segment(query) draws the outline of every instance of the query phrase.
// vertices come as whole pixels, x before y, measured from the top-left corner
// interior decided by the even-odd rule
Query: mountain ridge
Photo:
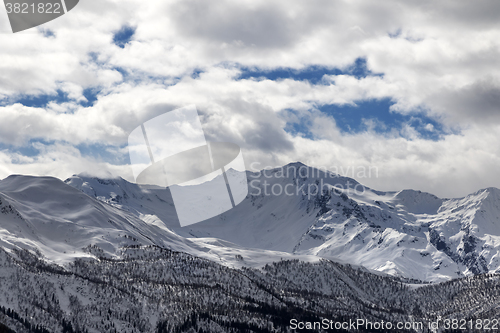
[[[500,234],[489,221],[500,216],[500,211],[495,204],[500,190],[493,188],[482,189],[462,198],[439,198],[433,194],[411,189],[385,192],[363,187],[363,193],[359,191],[361,184],[353,179],[310,167],[296,162],[278,168],[256,172],[247,171],[249,194],[245,200],[235,208],[219,216],[185,228],[175,226],[175,211],[167,190],[156,189],[148,190],[152,196],[144,205],[148,209],[140,208],[137,193],[127,192],[131,184],[122,179],[115,183],[113,189],[99,186],[99,199],[113,205],[126,207],[134,207],[135,213],[159,225],[163,222],[168,229],[183,237],[194,239],[213,237],[226,240],[244,247],[287,252],[297,255],[310,255],[348,262],[381,272],[424,280],[438,281],[467,275],[498,271],[498,238]],[[78,188],[77,181],[94,189],[96,181],[87,177],[72,176],[66,182]],[[479,204],[485,204],[492,200],[486,218],[473,220]],[[156,215],[150,203],[160,195],[168,207]],[[323,190],[314,192],[315,184]],[[287,188],[293,195],[284,194]],[[123,187],[117,183],[126,183]]]
[[[13,247],[12,242],[33,249],[41,246],[47,257],[67,262],[76,257],[92,257],[85,248],[90,245],[98,247],[111,258],[119,254],[119,248],[136,244],[161,246],[222,262],[231,267],[253,266],[257,267],[281,258],[299,258],[306,261],[316,261],[322,258],[354,264],[387,274],[428,281],[441,281],[464,276],[498,271],[500,266],[500,190],[493,188],[482,189],[462,198],[444,199],[425,192],[409,189],[387,192],[379,191],[364,187],[356,180],[306,166],[301,163],[293,163],[282,167],[258,172],[247,171],[249,194],[241,204],[219,216],[197,224],[181,228],[176,217],[175,207],[168,189],[134,184],[121,178],[111,179],[74,175],[63,182],[50,177],[10,176],[0,182],[0,200],[7,203],[0,210],[8,211],[9,204],[32,228],[16,236],[12,227],[2,229],[2,245]],[[65,230],[60,236],[45,236],[57,230]],[[73,231],[66,230],[69,222],[75,223]],[[37,240],[35,234],[46,235]],[[228,170],[228,178],[235,171]],[[16,224],[10,220],[4,223]]]

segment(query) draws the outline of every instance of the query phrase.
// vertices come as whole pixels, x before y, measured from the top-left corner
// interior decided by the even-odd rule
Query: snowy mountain
[[[362,185],[353,179],[336,175],[327,171],[308,167],[300,163],[294,163],[283,167],[255,173],[247,172],[249,191],[247,198],[233,209],[217,217],[181,229],[176,217],[175,209],[168,189],[138,186],[121,179],[105,180],[82,176],[72,176],[66,183],[101,201],[129,212],[149,224],[195,242],[210,238],[223,240],[244,248],[285,252],[289,254],[315,256],[363,266],[373,270],[399,276],[430,281],[436,281],[499,270],[500,230],[500,190],[492,188],[481,190],[464,198],[452,199],[441,199],[431,194],[413,190],[404,190],[397,192],[383,192],[374,190]],[[237,172],[230,169],[228,176]]]
[[[444,199],[418,191],[381,192],[363,186],[355,180],[295,163],[277,169],[247,174],[249,194],[241,204],[218,217],[182,228],[177,219],[169,189],[132,184],[122,179],[101,179],[79,175],[63,181],[48,177],[12,176],[0,181],[0,332],[240,332],[289,332],[292,318],[303,322],[342,322],[363,318],[370,321],[405,322],[424,325],[407,331],[430,332],[429,322],[436,320],[495,318],[499,316],[500,286],[498,255],[500,231],[500,190],[490,187],[460,199]],[[238,177],[235,170],[227,170],[227,177]],[[356,331],[371,331],[363,326]]]
[[[166,228],[164,224],[153,215],[141,215],[132,207],[109,204],[87,195],[55,178],[23,176],[9,176],[0,182],[0,246],[8,251],[26,249],[39,254],[51,262],[64,265],[72,262],[76,258],[91,258],[102,257],[120,259],[125,248],[133,246],[155,246],[183,252],[222,263],[232,267],[258,267],[270,262],[278,261],[282,258],[296,258],[292,254],[256,249],[247,249],[223,240],[211,238],[191,239],[180,236]],[[126,201],[128,192],[134,200],[144,201],[144,205],[138,204],[138,208],[147,210],[149,205],[162,207],[169,204],[153,190],[144,189],[121,180],[121,185],[128,191],[122,193]],[[93,179],[103,189],[117,183],[113,180]],[[303,255],[299,258],[306,261],[318,261],[317,256]],[[165,208],[163,217],[176,213],[171,205],[169,210]],[[111,203],[121,201],[120,197],[112,193]],[[234,259],[238,255],[244,257],[244,261]],[[165,195],[165,190],[161,190],[160,195]]]
[[[446,332],[454,319],[461,320],[466,332],[482,332],[487,318],[499,318],[500,277],[496,275],[481,275],[438,284],[418,284],[391,277],[377,275],[345,265],[326,260],[315,263],[305,263],[298,260],[280,261],[258,269],[249,268],[233,269],[211,261],[153,246],[128,247],[122,259],[97,258],[93,260],[78,259],[64,267],[48,263],[35,254],[25,250],[14,250],[9,253],[0,248],[0,323],[16,332],[87,332],[91,333],[166,332],[293,332],[293,323],[305,325],[326,322],[328,326],[317,326],[307,332],[375,332],[371,323],[384,322],[398,332]],[[342,330],[340,324],[356,322],[354,329]],[[441,319],[439,330],[430,329],[429,324]],[[406,329],[397,329],[397,323],[407,324]]]

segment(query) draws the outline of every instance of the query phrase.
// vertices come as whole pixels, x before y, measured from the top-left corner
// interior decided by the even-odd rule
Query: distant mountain
[[[169,189],[132,184],[122,179],[101,179],[79,175],[63,181],[49,177],[12,176],[0,181],[0,330],[20,332],[290,332],[292,320],[296,323],[342,323],[360,319],[371,322],[405,322],[414,325],[408,332],[431,332],[430,321],[463,319],[468,332],[481,331],[476,320],[499,317],[500,279],[498,261],[500,214],[500,191],[492,187],[459,199],[444,199],[418,191],[381,192],[363,186],[355,180],[295,163],[281,168],[255,173],[247,172],[249,195],[240,205],[216,218],[180,228]],[[227,170],[227,177],[236,177],[235,170]],[[356,331],[373,331],[366,325]]]
[[[175,211],[165,189],[159,190],[145,189],[121,180],[110,180],[92,179],[95,190],[111,190],[109,204],[100,196],[101,192],[92,192],[91,197],[55,178],[14,175],[0,181],[0,247],[4,247],[7,251],[27,249],[54,263],[63,265],[73,262],[77,257],[90,259],[100,257],[120,259],[124,249],[133,246],[155,246],[167,249],[189,253],[196,256],[219,262],[231,267],[259,267],[282,258],[295,258],[294,254],[256,249],[247,249],[220,239],[208,238],[199,239],[180,236],[169,229],[150,211],[154,207],[164,219],[169,213],[171,220],[175,223]],[[296,258],[306,261],[319,261],[316,256],[303,255]],[[121,205],[117,203],[129,201],[131,205]],[[138,208],[151,214],[140,214]],[[72,177],[72,184],[81,179]],[[245,260],[235,260],[236,255],[240,257]]]
[[[498,271],[500,266],[500,190],[493,188],[481,190],[464,198],[454,199],[442,199],[428,193],[414,190],[405,190],[397,192],[383,192],[374,190],[360,184],[356,180],[306,166],[300,163],[293,163],[280,168],[257,173],[247,172],[249,194],[243,202],[228,212],[200,223],[181,228],[177,220],[174,206],[168,189],[138,186],[121,179],[102,179],[80,176],[69,177],[66,183],[101,201],[127,211],[146,222],[191,240],[202,239],[209,237],[224,240],[243,247],[317,256],[364,266],[370,269],[394,275],[430,281],[437,281],[475,274]]]

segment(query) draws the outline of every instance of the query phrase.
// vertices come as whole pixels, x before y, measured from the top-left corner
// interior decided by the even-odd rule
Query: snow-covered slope
[[[459,199],[441,199],[431,194],[413,190],[394,192],[380,192],[363,186],[354,180],[297,163],[273,170],[257,173],[247,172],[249,195],[241,204],[221,215],[200,223],[180,228],[169,189],[133,184],[121,179],[101,179],[83,176],[73,176],[64,182],[48,177],[10,176],[0,182],[0,245],[6,249],[25,248],[42,254],[50,260],[60,263],[68,263],[76,257],[119,257],[125,248],[138,245],[153,245],[187,253],[219,262],[231,267],[251,266],[256,267],[281,259],[298,258],[308,261],[316,261],[321,257],[362,266],[385,273],[423,280],[434,281],[487,272],[500,272],[500,189],[488,188]],[[235,176],[236,171],[228,170],[228,177]]]
[[[130,212],[146,222],[196,242],[209,238],[225,240],[242,247],[324,257],[360,265],[382,272],[425,280],[442,280],[467,275],[500,270],[500,199],[499,190],[491,188],[457,199],[441,199],[431,194],[413,190],[405,190],[397,192],[382,192],[365,187],[352,179],[309,167],[299,163],[295,163],[277,169],[256,173],[247,172],[249,194],[243,202],[233,209],[219,216],[181,229],[177,220],[173,203],[168,189],[139,186],[121,179],[105,180],[81,176],[72,176],[66,183],[98,199]]]
[[[69,264],[76,258],[121,258],[128,248],[151,245],[191,254],[195,256],[212,260],[230,267],[261,267],[267,263],[293,257],[292,254],[256,249],[247,249],[223,240],[214,238],[190,239],[178,235],[170,230],[155,216],[140,214],[131,206],[117,207],[93,198],[97,192],[91,192],[89,196],[57,179],[50,177],[36,177],[15,175],[0,181],[0,246],[9,251],[13,249],[28,249],[55,263],[62,264]],[[137,194],[137,203],[144,200],[144,206],[137,205],[149,213],[148,203],[157,206],[157,211],[161,212],[165,201],[153,191],[140,189],[135,185],[122,181],[121,185],[127,192],[119,192],[126,198],[129,192],[132,198]],[[100,185],[114,187],[115,181],[94,180]],[[319,260],[316,256],[302,255],[301,260],[312,262]],[[117,194],[113,191],[111,203],[120,201]],[[176,213],[165,208],[166,215]]]
[[[105,180],[80,176],[74,176],[66,180],[66,183],[98,199],[134,213],[142,219],[156,225],[166,227],[185,237],[217,237],[246,247],[280,251],[292,252],[302,235],[308,230],[318,213],[326,203],[319,202],[317,197],[318,187],[315,180],[323,178],[324,190],[334,185],[352,189],[359,183],[351,179],[309,168],[302,164],[290,164],[289,172],[278,173],[278,169],[263,173],[248,173],[249,187],[249,194],[245,200],[233,209],[214,218],[187,227],[181,228],[177,219],[174,205],[169,190],[151,186],[147,187],[131,184],[122,179]],[[230,179],[236,171],[230,169],[227,173]],[[305,177],[301,177],[298,170],[301,166]],[[281,190],[280,196],[274,194]],[[318,177],[310,177],[313,173]]]
[[[97,333],[143,333],[199,332],[230,333],[239,332],[288,333],[294,330],[290,321],[336,323],[365,321],[350,332],[448,332],[449,330],[426,330],[438,317],[443,326],[457,318],[468,318],[464,326],[474,325],[477,329],[466,332],[485,332],[486,318],[499,318],[500,276],[487,274],[436,284],[428,284],[375,274],[347,265],[325,260],[315,263],[307,263],[297,260],[279,261],[258,269],[246,268],[234,269],[184,253],[175,252],[152,246],[129,248],[123,259],[77,260],[63,267],[48,262],[36,255],[25,250],[14,250],[9,254],[0,248],[0,323],[20,333],[80,332]],[[393,329],[374,330],[374,323],[394,323]],[[396,323],[411,323],[414,330],[396,329]],[[332,324],[332,329],[320,331],[337,331]],[[0,332],[7,332],[0,324]]]
[[[191,327],[217,332],[231,332],[242,328],[289,332],[289,323],[282,318],[322,319],[326,312],[329,319],[342,320],[361,318],[398,322],[427,321],[436,318],[498,318],[499,276],[489,274],[430,285],[411,280],[388,277],[385,273],[431,281],[446,280],[460,276],[499,271],[500,227],[500,189],[488,188],[458,199],[444,199],[418,191],[381,192],[364,187],[352,180],[296,163],[263,173],[248,173],[249,195],[239,206],[217,217],[182,229],[178,222],[169,189],[131,184],[122,179],[100,179],[75,175],[65,182],[49,177],[12,176],[0,181],[0,322],[18,332],[117,332],[187,331]],[[302,174],[293,172],[294,167],[306,172]],[[233,177],[235,171],[229,170],[228,177]]]
[[[73,257],[91,256],[92,249],[88,245],[96,246],[102,251],[101,255],[110,256],[115,256],[122,247],[138,244],[150,245],[162,243],[170,239],[155,227],[128,213],[117,208],[94,199],[54,178],[46,177],[10,176],[0,182],[1,215],[0,220],[1,233],[0,244],[7,248],[21,247],[41,252],[49,259],[61,262],[71,261]]]

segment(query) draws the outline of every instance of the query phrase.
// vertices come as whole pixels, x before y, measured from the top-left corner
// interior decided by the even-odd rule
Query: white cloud
[[[497,133],[500,123],[500,56],[500,6],[496,1],[482,0],[476,2],[434,1],[293,1],[225,1],[191,0],[185,1],[84,0],[68,14],[43,26],[55,34],[47,39],[42,33],[0,34],[0,142],[3,146],[1,173],[51,174],[61,177],[84,170],[108,170],[126,175],[125,166],[115,166],[83,155],[73,146],[84,144],[101,144],[120,153],[130,131],[144,121],[176,107],[197,104],[209,139],[236,142],[245,150],[247,160],[276,165],[299,160],[320,166],[337,165],[378,166],[379,178],[367,179],[365,183],[380,189],[418,188],[449,196],[463,194],[487,186],[500,186],[500,178],[494,172],[500,156]],[[376,134],[377,120],[365,120],[366,133],[343,134],[336,125],[336,120],[316,110],[322,104],[348,104],[360,100],[389,98],[396,102],[392,111],[406,114],[423,110],[443,123],[446,131],[442,141],[423,140],[414,124],[409,124],[401,130]],[[302,68],[312,65],[347,68],[359,57],[366,58],[369,69],[382,75],[360,79],[347,75],[326,75],[319,86],[295,80],[236,80],[240,72],[234,64],[265,69],[283,67]],[[62,103],[52,102],[44,108],[31,108],[12,103],[26,95],[55,94],[59,90],[67,94],[69,100]],[[113,34],[126,24],[137,28],[133,40],[122,49],[112,43]],[[48,142],[35,158],[13,153],[14,148],[39,139]],[[311,138],[286,132],[287,122],[302,121],[311,133]],[[91,107],[80,106],[86,88],[95,88],[100,91],[97,102]],[[417,125],[435,133],[439,130],[433,124]],[[203,71],[196,80],[190,76],[195,68]]]
[[[73,174],[86,173],[100,177],[109,178],[120,176],[133,182],[132,171],[129,165],[115,165],[108,163],[86,156],[82,156],[79,150],[71,145],[57,143],[49,145],[38,143],[33,147],[41,153],[34,157],[28,157],[21,154],[4,150],[0,152],[0,177],[4,178],[11,174],[20,174],[42,176],[51,176],[65,179]]]

